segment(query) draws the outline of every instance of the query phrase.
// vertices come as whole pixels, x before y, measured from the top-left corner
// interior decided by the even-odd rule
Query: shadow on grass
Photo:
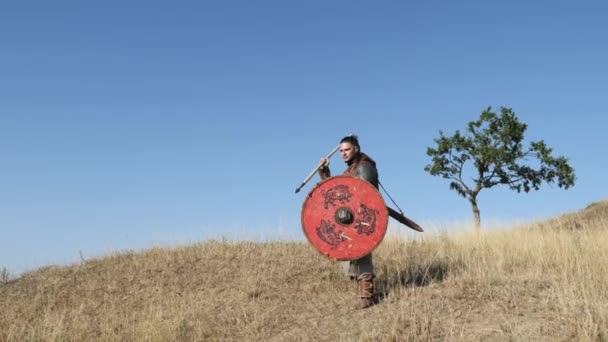
[[[405,287],[424,287],[434,283],[442,282],[446,279],[449,272],[449,265],[447,260],[435,260],[429,264],[413,263],[402,269],[392,269],[385,266],[375,280],[379,300],[381,300],[396,288]]]

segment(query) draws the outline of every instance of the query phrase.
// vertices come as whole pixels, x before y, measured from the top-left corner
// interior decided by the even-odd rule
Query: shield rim
[[[309,243],[318,253],[331,260],[340,261],[347,261],[356,260],[361,258],[372,253],[382,242],[388,230],[388,223],[389,221],[388,210],[384,201],[384,199],[378,189],[372,184],[368,181],[364,179],[348,175],[338,175],[329,177],[319,182],[308,192],[304,201],[302,204],[301,213],[301,222],[302,230],[307,239]],[[325,183],[336,178],[343,178],[356,179],[363,182],[368,184],[378,195],[382,204],[383,204],[382,209],[381,209],[385,215],[386,219],[386,226],[382,235],[376,244],[369,252],[363,255],[351,258],[334,258],[324,253],[315,246],[312,242],[305,228],[303,215],[305,206],[307,201],[311,196],[315,189],[316,189]]]

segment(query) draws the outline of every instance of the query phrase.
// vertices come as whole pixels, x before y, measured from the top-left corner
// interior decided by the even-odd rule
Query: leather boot
[[[364,309],[376,304],[376,300],[374,294],[374,282],[373,284],[374,275],[371,273],[363,273],[357,278],[358,288],[358,292],[359,300],[356,307],[359,309]]]

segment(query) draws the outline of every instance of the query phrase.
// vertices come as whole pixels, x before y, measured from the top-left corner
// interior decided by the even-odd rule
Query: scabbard
[[[387,206],[387,211],[388,209],[389,216],[408,227],[414,230],[419,232],[423,232],[423,229],[416,223],[402,214]]]

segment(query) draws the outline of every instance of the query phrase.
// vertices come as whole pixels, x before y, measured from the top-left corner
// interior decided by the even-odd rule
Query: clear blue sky
[[[16,272],[51,263],[63,263],[119,250],[197,241],[211,237],[302,237],[299,216],[303,199],[315,181],[296,196],[293,191],[316,164],[346,133],[357,132],[364,150],[378,161],[381,180],[408,216],[419,222],[471,220],[470,205],[448,189],[448,182],[422,171],[429,160],[425,153],[440,129],[450,134],[478,116],[485,107],[511,107],[528,126],[528,139],[544,139],[556,154],[568,157],[579,178],[575,187],[566,191],[546,184],[538,193],[522,194],[495,189],[480,193],[482,219],[532,219],[580,209],[594,201],[606,199],[608,67],[608,5],[600,1],[414,1],[214,1],[163,2],[109,1],[100,2],[26,1],[0,4],[0,265]],[[337,155],[331,162],[335,173],[342,172],[343,164]]]

